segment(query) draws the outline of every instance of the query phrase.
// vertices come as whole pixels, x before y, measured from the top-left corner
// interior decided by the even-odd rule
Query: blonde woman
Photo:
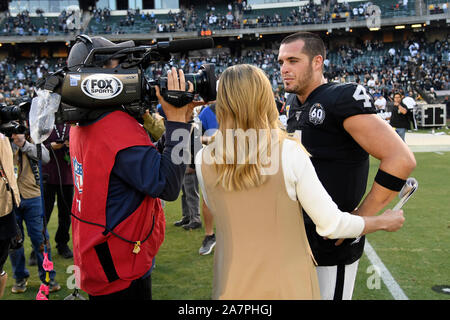
[[[394,231],[400,229],[404,221],[403,212],[388,210],[377,217],[363,217],[340,211],[320,183],[307,153],[298,141],[288,137],[280,128],[277,110],[270,82],[262,70],[254,66],[242,64],[230,67],[224,71],[219,80],[216,109],[219,128],[214,141],[196,155],[196,169],[204,198],[216,221],[217,241],[214,262],[213,299],[320,299],[320,295],[314,259],[307,240],[302,213],[302,207],[308,212],[316,225],[318,233],[327,238],[351,238],[379,230]]]

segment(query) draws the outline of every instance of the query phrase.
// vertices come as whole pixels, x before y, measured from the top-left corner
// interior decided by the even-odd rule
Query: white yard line
[[[389,271],[378,256],[375,251],[366,238],[365,244],[364,251],[369,260],[370,260],[371,264],[379,268],[381,274],[380,275],[383,281],[387,287],[389,291],[395,300],[409,300],[409,299],[395,280]],[[447,140],[439,140],[442,144],[430,144],[430,140],[428,143],[424,140],[427,136],[421,136],[417,134],[412,134],[407,134],[409,139],[416,138],[423,138],[416,141],[409,146],[412,152],[433,152],[439,155],[443,155],[445,151],[446,152],[450,151],[450,145]],[[439,137],[439,139],[448,139],[448,137]],[[432,140],[435,141],[436,139]]]
[[[383,281],[387,287],[389,291],[395,300],[409,300],[409,299],[395,280],[389,271],[378,256],[373,248],[369,243],[366,238],[365,244],[364,251],[371,263],[373,265],[379,268],[381,274],[380,275]]]
[[[412,152],[416,153],[417,152],[449,152],[450,150],[450,146],[448,145],[410,145],[409,148]]]

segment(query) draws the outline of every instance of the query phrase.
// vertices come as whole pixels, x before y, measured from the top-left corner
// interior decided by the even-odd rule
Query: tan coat
[[[320,294],[314,259],[306,235],[301,207],[298,201],[291,200],[287,194],[282,170],[270,176],[263,185],[247,190],[230,192],[215,184],[217,174],[210,160],[204,161],[209,153],[204,150],[201,168],[208,202],[216,224],[216,248],[214,260],[213,299],[256,299],[260,300],[271,299],[320,299]]]
[[[9,139],[0,133],[0,163],[2,168],[5,175],[5,179],[2,178],[0,173],[0,217],[5,216],[11,212],[13,208],[13,203],[11,191],[7,190],[7,182],[12,190],[14,195],[15,202],[17,206],[20,204],[20,197],[17,182],[14,174],[13,155]]]

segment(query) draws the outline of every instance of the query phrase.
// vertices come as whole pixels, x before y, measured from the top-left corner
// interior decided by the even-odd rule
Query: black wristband
[[[388,189],[399,192],[403,187],[406,182],[407,181],[397,177],[396,177],[380,169],[379,169],[374,180],[376,182],[382,186]]]

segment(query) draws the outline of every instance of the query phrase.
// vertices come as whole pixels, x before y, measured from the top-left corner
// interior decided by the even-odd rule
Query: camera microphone
[[[188,39],[174,40],[167,42],[159,42],[157,45],[157,49],[160,50],[173,53],[186,51],[214,48],[214,42],[213,38],[200,38],[198,39]]]

